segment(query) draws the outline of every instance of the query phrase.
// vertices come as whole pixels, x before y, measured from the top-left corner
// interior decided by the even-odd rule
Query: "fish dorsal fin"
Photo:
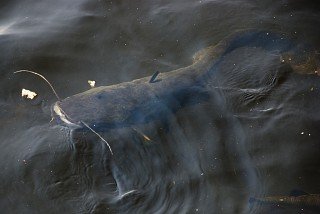
[[[290,196],[292,196],[296,197],[304,195],[308,195],[308,193],[298,189],[295,189],[290,192]]]
[[[161,80],[156,80],[156,79],[160,73],[159,71],[156,71],[151,77],[149,81],[149,83],[154,83],[159,81]]]

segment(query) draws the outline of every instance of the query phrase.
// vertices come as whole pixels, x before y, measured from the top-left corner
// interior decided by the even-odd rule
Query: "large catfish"
[[[157,120],[161,120],[165,118],[169,115],[186,106],[205,101],[209,98],[214,86],[213,81],[223,59],[234,51],[240,48],[248,48],[260,50],[267,52],[274,56],[279,61],[279,65],[289,63],[291,63],[292,67],[297,66],[302,69],[304,64],[300,62],[295,64],[291,59],[291,55],[297,56],[295,59],[301,58],[302,55],[306,55],[305,48],[292,40],[279,33],[275,33],[264,31],[246,31],[231,35],[214,46],[211,46],[200,51],[194,55],[192,65],[165,73],[156,73],[152,76],[139,79],[114,85],[97,87],[89,90],[66,98],[55,103],[52,108],[53,117],[60,123],[72,128],[85,128],[82,124],[87,124],[97,130],[125,127]],[[281,75],[277,75],[271,82],[267,84],[269,88],[273,88],[275,81]],[[241,81],[241,79],[236,80],[237,74],[229,74],[234,76],[234,81]],[[240,78],[251,78],[250,75]],[[304,68],[310,70],[309,65]],[[308,60],[307,65],[311,64]]]

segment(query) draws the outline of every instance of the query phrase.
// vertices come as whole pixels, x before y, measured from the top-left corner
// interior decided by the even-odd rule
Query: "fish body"
[[[288,52],[296,52],[299,47],[289,39],[285,39],[283,35],[264,31],[247,31],[232,35],[215,45],[204,49],[195,54],[193,58],[193,64],[187,67],[168,72],[157,73],[153,76],[109,86],[104,86],[93,88],[89,90],[66,98],[55,103],[52,108],[52,114],[58,123],[73,128],[83,128],[81,124],[85,123],[96,129],[108,129],[129,126],[146,123],[157,120],[163,120],[177,111],[182,108],[208,100],[213,89],[212,85],[216,73],[222,65],[226,56],[236,50],[242,48],[260,49],[273,55],[280,60],[280,54]],[[237,83],[242,81],[249,82],[247,79],[253,75],[240,74],[243,76],[238,79],[230,78]]]

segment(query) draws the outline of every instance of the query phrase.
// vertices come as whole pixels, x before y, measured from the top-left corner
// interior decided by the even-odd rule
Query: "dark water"
[[[249,204],[249,198],[276,195],[287,195],[292,189],[299,189],[311,193],[320,193],[320,83],[314,67],[306,72],[284,72],[271,90],[256,96],[248,96],[248,90],[260,90],[268,80],[282,71],[272,63],[279,58],[272,53],[252,48],[237,49],[223,59],[217,69],[215,86],[219,89],[213,92],[211,100],[179,111],[167,119],[166,124],[156,123],[141,125],[138,132],[130,128],[114,129],[101,133],[111,145],[114,153],[113,157],[105,144],[89,131],[73,132],[58,125],[50,124],[50,106],[56,99],[46,84],[37,77],[26,74],[12,74],[16,70],[27,69],[39,72],[50,80],[62,98],[90,89],[86,80],[96,80],[98,85],[110,85],[150,75],[156,71],[165,72],[191,64],[193,54],[205,47],[218,43],[230,34],[240,30],[253,29],[284,33],[286,39],[308,45],[315,53],[315,60],[319,63],[320,35],[319,7],[315,1],[290,0],[274,1],[232,1],[210,0],[138,1],[134,0],[102,1],[77,0],[61,1],[37,0],[15,1],[0,2],[0,65],[1,144],[0,175],[1,213],[318,213],[311,209],[306,209]],[[31,101],[20,98],[22,87],[38,92],[38,97]],[[153,140],[147,142],[140,133],[144,133]]]

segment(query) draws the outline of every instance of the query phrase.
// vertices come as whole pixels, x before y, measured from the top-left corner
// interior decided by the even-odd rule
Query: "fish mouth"
[[[52,117],[52,118],[56,120],[58,124],[61,124],[71,128],[78,128],[83,127],[76,123],[72,122],[71,118],[63,111],[59,105],[59,102],[56,102],[52,107],[51,111]]]

